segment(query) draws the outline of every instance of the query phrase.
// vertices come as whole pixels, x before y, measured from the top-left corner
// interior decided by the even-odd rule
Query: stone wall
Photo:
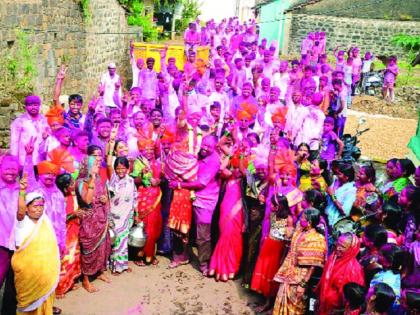
[[[291,23],[290,36],[288,42],[288,53],[299,53],[302,39],[306,36],[308,32],[317,31],[325,31],[327,34],[327,49],[329,53],[338,45],[348,47],[352,44],[356,45],[361,48],[362,53],[369,50],[377,55],[386,54],[395,54],[399,56],[403,54],[402,50],[392,45],[390,41],[393,36],[399,34],[420,34],[420,22],[396,21],[369,19],[346,18],[321,15],[311,15],[291,13],[287,15],[292,17]]]
[[[16,49],[15,28],[32,29],[31,42],[39,47],[39,53],[36,57],[38,73],[35,84],[35,93],[41,96],[44,104],[49,104],[52,96],[56,73],[63,59],[66,59],[69,67],[62,94],[68,94],[80,93],[86,101],[95,93],[101,74],[107,70],[107,65],[110,61],[117,63],[117,71],[125,78],[131,77],[128,52],[130,39],[138,40],[139,30],[132,30],[127,25],[124,9],[120,6],[116,0],[90,0],[91,20],[84,20],[77,0],[1,0],[0,11],[0,54],[4,55],[11,49]],[[22,95],[17,99],[12,91],[4,91],[5,87],[0,84],[0,146],[5,147],[8,142],[9,126],[11,121],[22,109],[21,101]]]
[[[402,20],[406,21],[411,20],[420,20],[419,0],[388,0],[384,1],[372,0],[309,0],[299,2],[312,2],[299,8],[299,3],[293,11],[294,13],[316,15],[327,15],[339,17],[346,17],[353,18],[353,17],[374,19],[397,20]]]

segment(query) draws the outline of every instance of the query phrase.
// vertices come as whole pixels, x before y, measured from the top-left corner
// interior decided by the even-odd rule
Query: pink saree
[[[220,232],[220,236],[210,261],[210,275],[215,275],[217,279],[221,278],[223,280],[232,279],[237,272],[239,268],[241,260],[242,250],[243,213],[243,209],[241,197],[241,181],[239,177],[235,179],[229,179],[226,186],[226,191],[220,207],[220,217],[219,222]]]

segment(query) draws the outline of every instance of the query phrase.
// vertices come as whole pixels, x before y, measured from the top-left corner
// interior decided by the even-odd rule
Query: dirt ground
[[[352,105],[352,109],[357,111],[364,112],[371,114],[375,114],[384,115],[396,118],[402,118],[411,119],[417,116],[417,112],[420,108],[419,109],[420,104],[416,104],[415,102],[404,102],[398,101],[394,104],[390,104],[386,103],[383,99],[373,96],[363,95],[353,97]]]
[[[256,297],[251,295],[240,286],[240,281],[230,281],[226,283],[218,282],[211,278],[205,278],[191,265],[182,266],[174,270],[168,270],[169,259],[163,257],[159,257],[160,262],[159,266],[138,267],[130,262],[133,272],[129,274],[125,273],[119,277],[111,276],[112,284],[107,284],[98,280],[94,281],[94,285],[101,291],[91,294],[87,293],[83,288],[68,293],[64,299],[56,300],[55,305],[63,309],[63,315],[133,315],[137,314],[148,315],[220,315],[224,314],[245,315],[255,314],[253,310],[246,304],[250,301],[255,301]]]
[[[394,118],[389,116],[368,114],[350,109],[346,125],[346,133],[354,134],[357,126],[358,121],[361,116],[365,117],[367,122],[359,129],[371,128],[370,130],[359,137],[360,143],[360,147],[362,151],[362,155],[371,159],[379,161],[385,161],[394,157],[400,158],[406,156],[409,152],[407,145],[411,137],[415,135],[417,124],[417,119],[412,119]],[[411,117],[416,118],[416,116],[412,116]]]

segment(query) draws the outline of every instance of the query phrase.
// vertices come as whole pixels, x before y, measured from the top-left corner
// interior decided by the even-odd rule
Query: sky
[[[216,21],[220,21],[224,18],[231,17],[235,15],[235,8],[236,0],[201,0],[201,10],[202,14],[200,15],[200,19],[205,21],[209,20],[213,18]]]

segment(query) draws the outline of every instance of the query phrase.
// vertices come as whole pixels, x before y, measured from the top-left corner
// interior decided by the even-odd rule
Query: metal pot
[[[132,227],[129,232],[128,239],[128,245],[132,246],[133,247],[141,248],[145,246],[147,236],[144,230],[144,224],[145,223],[141,222],[140,223]]]
[[[114,228],[109,227],[108,230],[110,238],[110,241],[111,245],[114,244],[116,238],[116,234],[114,230],[112,229]]]

